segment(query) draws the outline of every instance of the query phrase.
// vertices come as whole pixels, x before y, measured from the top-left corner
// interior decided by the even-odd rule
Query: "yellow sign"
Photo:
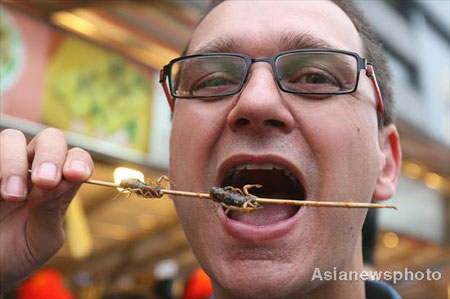
[[[122,57],[74,37],[66,37],[58,46],[50,61],[46,78],[42,116],[42,121],[48,125],[108,141],[144,152],[148,151],[152,94],[149,75],[145,75],[134,65]]]

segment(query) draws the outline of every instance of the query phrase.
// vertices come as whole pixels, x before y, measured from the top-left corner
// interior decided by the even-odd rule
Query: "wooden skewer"
[[[342,202],[311,201],[282,199],[264,198],[255,197],[255,201],[260,203],[273,204],[295,205],[300,206],[323,207],[333,207],[356,208],[391,208],[397,210],[397,207],[393,205],[389,205],[368,203]],[[206,193],[202,193],[179,191],[167,189],[162,189],[161,192],[168,194],[183,196],[194,197],[201,198],[210,199],[210,195]]]
[[[162,189],[161,192],[166,194],[183,196],[200,198],[209,199],[210,199],[210,195],[208,193],[192,192],[182,191],[167,189]]]
[[[389,208],[397,210],[397,207],[393,205],[389,205],[368,203],[344,202],[336,202],[314,201],[310,201],[292,200],[284,199],[262,198],[256,197],[255,200],[260,203],[273,204],[295,205],[298,206],[325,207],[357,208]],[[192,192],[183,191],[167,189],[161,189],[161,193],[180,196],[194,197],[197,198],[210,199],[210,195],[208,193]],[[120,185],[115,183],[91,179],[89,179],[83,182],[85,183],[107,187],[120,188]],[[151,189],[152,185],[144,188],[147,189]]]
[[[397,207],[393,205],[389,205],[368,203],[342,202],[309,201],[292,200],[284,199],[262,198],[256,197],[255,200],[260,203],[273,204],[298,205],[297,206],[325,207],[357,208],[391,208],[397,210]],[[211,199],[209,193],[192,192],[175,190],[167,189],[161,189],[161,193],[172,195],[192,197],[198,198]],[[101,181],[87,180],[86,183],[101,185],[106,186],[120,187],[119,185],[111,183]],[[153,187],[149,186],[144,189],[150,189]]]
[[[86,183],[96,185],[102,186],[109,187],[119,188],[120,186],[120,185],[110,182],[109,182],[98,180],[89,179],[83,182]]]
[[[255,200],[260,203],[278,204],[293,205],[305,206],[320,207],[333,207],[356,208],[391,208],[397,210],[397,207],[393,205],[376,204],[372,203],[342,202],[338,202],[316,201],[304,201],[292,200],[282,199],[260,198],[256,198]]]

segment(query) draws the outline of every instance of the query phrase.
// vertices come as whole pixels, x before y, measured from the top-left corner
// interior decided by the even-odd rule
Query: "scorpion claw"
[[[259,184],[249,184],[244,186],[243,187],[243,193],[248,196],[254,196],[249,193],[248,189],[255,188],[262,188],[263,186]]]

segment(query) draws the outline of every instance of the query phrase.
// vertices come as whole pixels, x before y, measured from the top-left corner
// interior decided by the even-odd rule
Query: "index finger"
[[[34,156],[32,164],[32,172],[31,179],[33,184],[38,187],[46,189],[50,189],[58,185],[62,178],[62,169],[67,153],[67,143],[63,133],[59,130],[52,128],[48,128],[37,135],[30,143],[28,147],[29,156]]]
[[[26,153],[26,140],[24,135],[20,131],[12,129],[5,129],[0,134],[0,162],[1,184],[1,191],[0,189],[1,198],[7,200],[20,201],[24,199],[27,191],[26,184],[28,173],[28,163]]]

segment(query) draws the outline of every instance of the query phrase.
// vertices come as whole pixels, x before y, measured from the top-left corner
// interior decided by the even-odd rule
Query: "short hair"
[[[345,12],[356,28],[362,40],[364,47],[365,55],[368,61],[374,64],[375,71],[377,75],[377,79],[385,108],[384,118],[377,109],[377,116],[379,128],[394,122],[395,119],[393,94],[391,82],[392,78],[391,72],[387,64],[382,45],[376,36],[370,25],[364,20],[364,16],[361,10],[348,0],[330,0],[333,2]],[[203,12],[201,17],[197,25],[201,23],[204,18],[217,6],[226,0],[211,0],[210,3]],[[189,41],[184,50],[182,56],[186,55],[189,47],[190,41]]]

